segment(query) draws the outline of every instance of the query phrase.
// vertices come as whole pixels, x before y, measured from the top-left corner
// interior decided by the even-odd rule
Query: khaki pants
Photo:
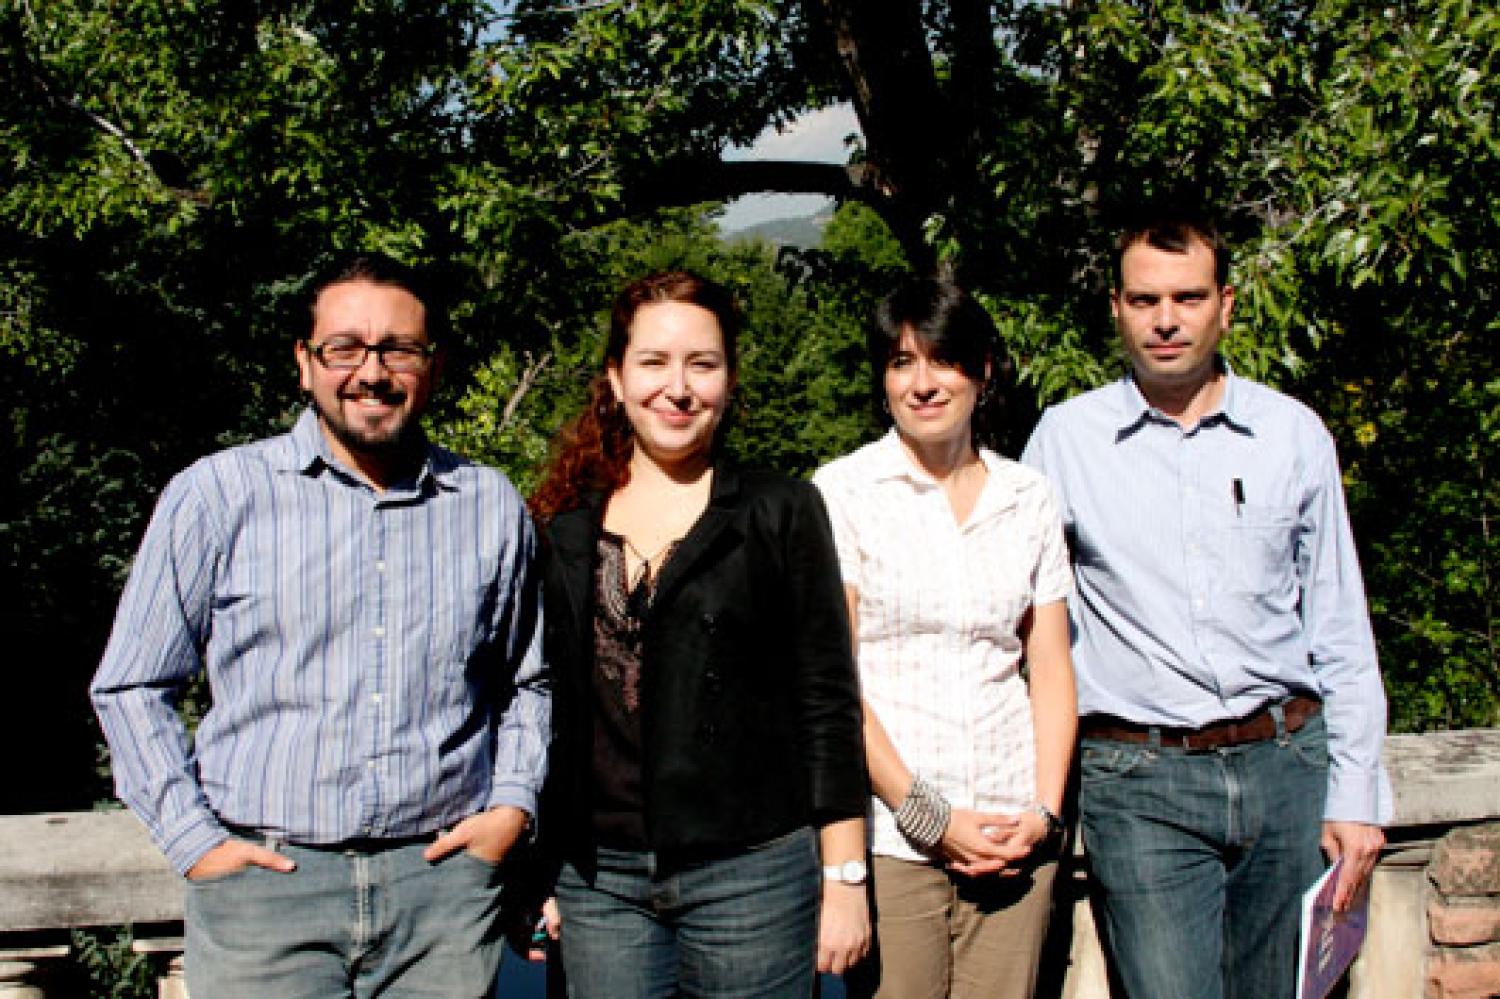
[[[1053,860],[1013,877],[966,878],[936,866],[876,856],[872,872],[876,939],[870,957],[845,976],[849,996],[865,999],[1030,999],[1035,989],[1039,954],[1048,928],[1057,862]]]

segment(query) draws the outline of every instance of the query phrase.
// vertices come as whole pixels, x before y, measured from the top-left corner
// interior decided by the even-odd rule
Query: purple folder
[[[1350,909],[1343,913],[1335,912],[1333,906],[1341,860],[1334,863],[1304,894],[1301,917],[1301,962],[1299,967],[1297,999],[1325,999],[1355,958],[1364,940],[1368,921],[1369,879],[1362,885]]]

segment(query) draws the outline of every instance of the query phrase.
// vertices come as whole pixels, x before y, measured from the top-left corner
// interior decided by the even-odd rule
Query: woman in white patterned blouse
[[[999,340],[984,308],[950,283],[918,278],[883,301],[869,339],[875,396],[891,428],[885,436],[822,468],[815,477],[830,510],[851,617],[864,694],[866,751],[873,789],[875,952],[849,978],[855,996],[1031,997],[1050,911],[1063,797],[1076,731],[1076,703],[1065,605],[1072,574],[1051,489],[1040,475],[983,447]]]

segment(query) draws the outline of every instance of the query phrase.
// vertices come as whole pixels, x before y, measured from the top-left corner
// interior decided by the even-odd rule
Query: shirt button
[[[383,560],[378,560],[375,564],[376,571],[383,574],[386,570],[386,562]]]
[[[381,626],[377,626],[373,628],[373,633],[375,637],[379,638],[383,637],[385,633],[385,629]]]
[[[379,693],[375,693],[371,695],[371,702],[377,705],[381,704],[382,700],[382,695]]]
[[[376,765],[376,761],[372,759],[367,761],[367,769],[371,770],[375,769]]]

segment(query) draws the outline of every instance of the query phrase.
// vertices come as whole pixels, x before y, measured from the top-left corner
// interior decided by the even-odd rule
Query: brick
[[[1464,946],[1500,941],[1500,897],[1472,898],[1466,897],[1444,898],[1439,896],[1429,900],[1427,908],[1428,924],[1433,942],[1437,944]]]
[[[1500,944],[1440,951],[1429,959],[1425,983],[1425,999],[1493,999],[1500,994]]]
[[[1500,822],[1454,829],[1437,844],[1428,870],[1429,878],[1444,896],[1464,895],[1475,896],[1500,895]]]

